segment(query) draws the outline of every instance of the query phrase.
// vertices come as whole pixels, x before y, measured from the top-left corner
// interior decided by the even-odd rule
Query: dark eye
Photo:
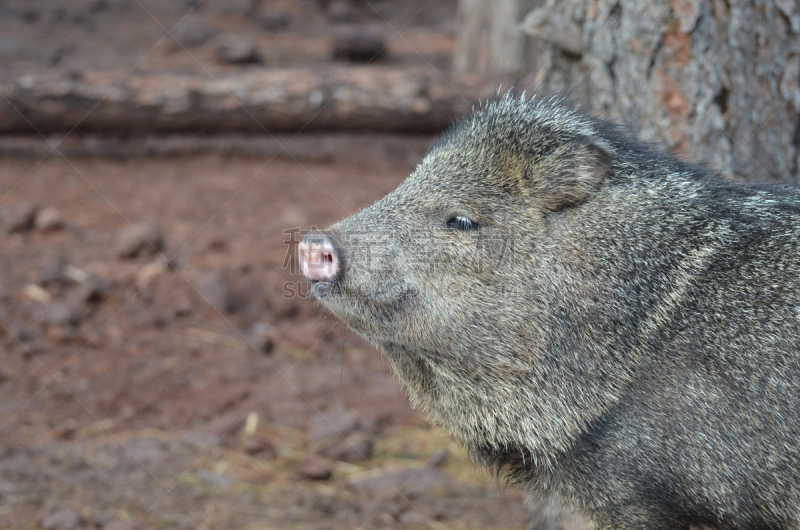
[[[452,217],[447,221],[446,225],[448,229],[455,230],[467,231],[472,229],[477,225],[473,221],[464,216],[458,215]]]

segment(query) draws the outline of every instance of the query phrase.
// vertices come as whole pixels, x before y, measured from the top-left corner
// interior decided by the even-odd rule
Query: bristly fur
[[[330,228],[345,268],[328,292],[316,291],[325,305],[357,332],[380,346],[414,403],[466,445],[475,459],[536,493],[585,512],[596,528],[683,528],[696,523],[718,528],[800,528],[800,228],[800,195],[795,187],[737,186],[717,179],[709,172],[637,142],[615,126],[587,115],[558,96],[522,97],[508,93],[478,107],[446,133],[403,184],[380,201]],[[468,217],[467,230],[454,229],[448,219]]]

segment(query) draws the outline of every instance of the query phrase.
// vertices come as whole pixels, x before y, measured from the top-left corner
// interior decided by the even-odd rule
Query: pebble
[[[115,252],[118,257],[124,259],[129,259],[137,257],[139,255],[152,255],[163,249],[164,240],[163,233],[159,225],[154,222],[145,222],[123,227],[116,235]]]
[[[374,476],[355,480],[352,484],[358,487],[374,491],[389,491],[393,492],[400,490],[405,494],[418,494],[448,485],[454,482],[451,476],[441,469],[430,466],[415,469],[409,468],[396,471],[381,470]]]
[[[334,436],[345,436],[353,432],[358,429],[360,423],[357,417],[348,410],[345,404],[341,400],[337,400],[323,412],[317,415],[312,419],[309,438],[312,443]]]
[[[54,301],[46,306],[42,312],[36,315],[40,322],[53,326],[63,326],[76,325],[89,314],[86,305],[100,303],[106,296],[111,287],[97,276],[92,275],[79,284],[63,299]]]
[[[254,437],[247,439],[244,443],[244,450],[249,455],[254,456],[267,453],[270,454],[274,452],[274,447],[267,439]]]
[[[427,464],[431,466],[437,467],[441,467],[448,461],[449,457],[449,451],[445,447],[441,447],[429,458]]]
[[[126,521],[117,520],[109,523],[103,526],[103,530],[155,530],[153,526],[147,525],[141,521],[137,523],[136,520],[132,520]]]
[[[372,457],[374,449],[374,439],[363,433],[357,433],[319,452],[321,454],[333,460],[355,463],[362,462],[368,460]]]
[[[42,303],[49,303],[52,299],[52,295],[45,289],[38,285],[34,284],[26,284],[22,290],[23,294],[32,300]]]
[[[44,231],[53,231],[58,230],[64,227],[64,224],[59,213],[55,208],[48,207],[43,209],[36,214],[34,224],[37,229]]]
[[[297,316],[300,312],[303,300],[296,296],[290,298],[284,297],[282,292],[275,290],[268,291],[270,307],[275,318],[282,319],[291,319]]]
[[[429,523],[430,519],[426,517],[421,513],[413,508],[398,515],[398,521],[405,527],[418,527],[422,528],[429,527]],[[438,517],[436,520],[439,521]]]
[[[97,303],[102,301],[110,290],[110,286],[96,275],[92,274],[80,283],[69,297],[76,303]]]
[[[20,13],[20,17],[22,21],[26,24],[33,24],[39,21],[41,17],[40,12],[34,8],[27,8]]]
[[[215,473],[207,470],[201,470],[196,473],[198,478],[209,486],[227,489],[231,487],[234,481],[234,479],[228,475]]]
[[[76,420],[72,419],[68,419],[53,430],[53,435],[60,439],[71,439],[76,432],[79,426]]]
[[[269,324],[261,322],[255,322],[247,336],[247,341],[259,351],[264,354],[268,354],[272,352],[278,339],[278,334],[274,327]]]
[[[343,26],[333,33],[333,41],[332,54],[334,59],[355,62],[364,62],[380,60],[386,56],[386,49],[387,41],[379,30],[370,26]]]
[[[66,344],[73,340],[77,335],[77,327],[70,325],[65,325],[63,326],[52,326],[48,328],[45,334],[45,337],[49,342],[59,344],[57,343]]]
[[[161,260],[157,259],[142,267],[137,273],[136,276],[136,285],[139,290],[143,289],[157,276],[164,272],[166,268],[164,264]]]
[[[200,46],[212,38],[218,33],[218,29],[214,26],[204,22],[193,20],[183,20],[171,31],[172,37],[177,44],[190,48]]]
[[[40,329],[31,327],[22,322],[14,321],[9,326],[8,333],[18,341],[26,343],[29,342],[34,341],[42,336],[42,332]]]
[[[240,414],[230,413],[211,421],[204,430],[210,434],[215,438],[215,442],[220,441],[227,436],[231,436],[241,431],[244,425],[244,419]]]
[[[5,212],[5,219],[7,226],[8,233],[14,233],[27,231],[34,227],[34,220],[37,212],[37,208],[35,204],[26,201],[22,201],[10,209]]]
[[[80,283],[84,281],[88,278],[88,274],[84,271],[68,263],[63,266],[62,271],[64,276],[72,281]]]
[[[62,45],[57,45],[48,48],[44,54],[44,59],[47,64],[51,66],[55,66],[59,64],[71,50],[71,47]]]
[[[206,247],[209,251],[218,252],[224,252],[228,250],[228,240],[224,236],[218,235],[211,238],[208,242]]]
[[[170,270],[178,271],[185,269],[188,265],[190,261],[192,253],[192,246],[190,242],[183,240],[173,240],[167,245],[164,252],[167,257],[168,261],[167,265]]]
[[[299,476],[304,479],[309,480],[327,480],[331,478],[333,470],[331,464],[324,460],[311,456],[307,456],[299,463],[296,469]]]
[[[43,323],[54,326],[77,325],[86,315],[84,308],[78,303],[70,299],[62,301],[56,301],[48,305],[41,314],[37,314],[37,318]]]
[[[245,17],[250,17],[255,13],[261,0],[222,0],[217,2],[205,2],[210,5],[206,6],[213,12],[226,15],[233,15]]]
[[[109,10],[111,7],[111,2],[108,0],[91,0],[89,7],[89,11],[93,13],[97,13]]]
[[[348,23],[355,22],[358,14],[355,8],[349,0],[335,0],[329,4],[326,13],[327,17],[330,21],[340,23]]]
[[[41,525],[44,530],[74,530],[80,526],[83,526],[84,522],[82,517],[72,509],[66,508],[56,510],[44,515],[41,521]]]
[[[194,305],[185,291],[181,291],[173,300],[171,309],[173,318],[180,318],[191,314],[194,309]]]
[[[216,49],[216,59],[222,63],[235,65],[250,64],[260,62],[260,59],[255,42],[251,39],[247,37],[232,35],[226,35],[219,39]]]
[[[281,11],[268,10],[261,13],[258,17],[258,21],[262,29],[266,31],[276,31],[288,27],[293,21],[292,16],[288,13]]]
[[[203,303],[209,304],[218,311],[224,313],[230,313],[233,305],[233,296],[229,285],[224,275],[217,271],[213,271],[201,276],[195,285],[201,296]]]
[[[69,283],[69,279],[64,274],[64,269],[68,262],[64,254],[56,253],[47,256],[38,263],[36,267],[36,284],[46,286],[56,284]]]

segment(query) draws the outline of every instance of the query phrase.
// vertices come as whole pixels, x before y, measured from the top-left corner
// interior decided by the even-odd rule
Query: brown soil
[[[1,419],[0,499],[4,528],[29,528],[37,518],[45,527],[68,509],[76,511],[87,527],[102,527],[118,520],[159,528],[518,528],[523,518],[521,497],[516,491],[500,490],[485,473],[475,469],[461,449],[410,409],[405,396],[379,353],[301,296],[286,297],[306,287],[284,262],[294,247],[284,244],[286,229],[324,226],[373,202],[405,178],[410,165],[325,163],[213,155],[180,158],[0,160],[5,229],[0,239]],[[136,258],[119,258],[123,234],[132,224],[154,222],[164,235],[164,254],[151,254],[146,244]],[[64,226],[54,230],[39,228],[6,233],[26,203],[56,208]],[[442,449],[450,455],[438,468],[425,463]],[[406,467],[419,470],[416,475],[402,474]],[[177,269],[163,266],[166,256]],[[150,226],[151,242],[159,232]]]
[[[335,43],[348,28],[361,28],[356,34],[363,35],[367,26],[386,41],[385,53],[372,63],[395,65],[425,65],[432,68],[450,67],[453,47],[455,0],[352,0],[255,0],[6,0],[0,4],[0,73],[21,74],[36,68],[57,68],[79,75],[86,71],[118,71],[121,76],[130,70],[149,71],[204,71],[218,74],[242,68],[317,66],[331,63]],[[260,61],[249,65],[228,65],[217,56],[220,44],[232,37],[254,43]],[[271,26],[263,20],[283,17],[286,25]]]
[[[303,296],[305,284],[290,267],[297,230],[328,224],[373,202],[402,181],[422,154],[429,139],[328,134],[269,141],[294,144],[280,153],[247,139],[115,139],[69,136],[57,152],[37,137],[18,159],[13,148],[0,153],[0,524],[9,529],[380,528],[520,528],[523,518],[523,497],[473,466],[461,448],[410,408],[405,395],[380,354]],[[234,68],[317,65],[332,61],[333,40],[343,23],[379,26],[389,42],[381,63],[447,69],[451,57],[454,1],[293,1],[10,0],[0,3],[0,75],[17,75],[44,67],[68,72],[190,69],[221,72]],[[262,63],[240,66],[219,63],[218,40],[232,35],[255,42]],[[180,29],[189,41],[206,24],[215,34],[203,42],[180,46],[164,33],[184,21],[196,26]]]

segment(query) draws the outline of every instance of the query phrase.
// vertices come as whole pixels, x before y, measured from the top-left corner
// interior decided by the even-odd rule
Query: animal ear
[[[604,142],[586,138],[580,138],[563,144],[549,154],[541,163],[537,164],[536,173],[533,180],[543,200],[543,205],[547,212],[556,211],[582,203],[598,191],[612,169],[615,153],[612,147]]]

